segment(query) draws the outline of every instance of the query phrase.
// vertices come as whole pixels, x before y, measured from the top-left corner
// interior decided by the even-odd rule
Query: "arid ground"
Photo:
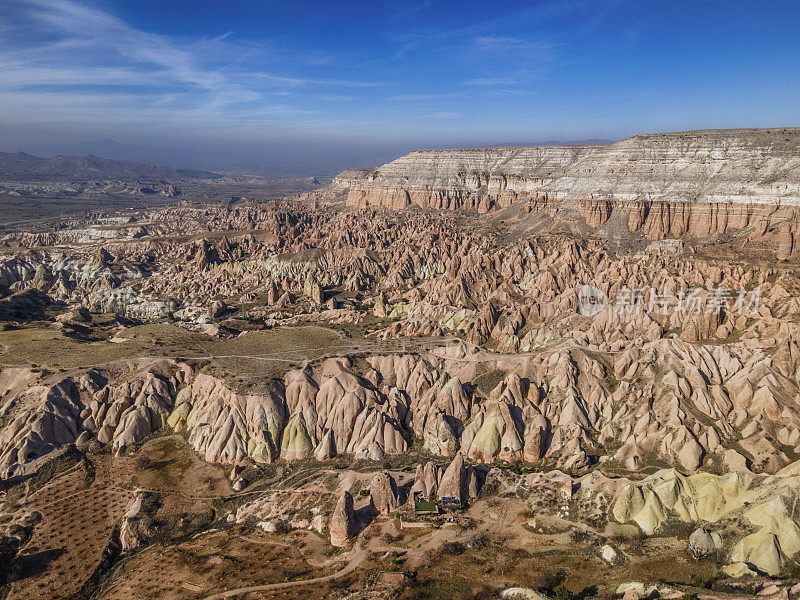
[[[113,179],[119,166],[105,162],[106,178],[90,181],[55,173],[0,183],[0,537],[1,597],[10,599],[432,598],[795,598],[800,596],[798,491],[800,484],[800,260],[798,131],[784,129],[713,131],[635,136],[612,145],[420,151],[378,168],[346,170],[329,184],[216,174],[137,171],[134,179]]]

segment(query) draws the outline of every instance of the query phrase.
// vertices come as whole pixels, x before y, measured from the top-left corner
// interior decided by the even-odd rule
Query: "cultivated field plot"
[[[103,600],[199,600],[216,593],[243,587],[266,585],[321,577],[335,572],[338,567],[313,566],[306,558],[301,540],[307,536],[302,534],[274,537],[259,531],[238,529],[232,532],[218,531],[201,534],[190,540],[167,547],[154,545],[126,560],[117,567],[104,590],[97,597]],[[261,595],[256,593],[246,597],[293,598],[304,597],[327,598],[334,587],[346,587],[348,579],[344,578],[321,585],[298,586]]]
[[[136,490],[144,490],[157,497],[159,507],[155,517],[162,528],[178,533],[214,519],[213,500],[231,494],[231,489],[222,467],[202,461],[179,435],[154,438],[146,442],[133,454],[121,457],[105,455],[91,456],[93,473],[81,464],[54,479],[28,497],[27,510],[41,513],[43,519],[36,527],[31,539],[17,559],[11,579],[9,598],[67,598],[79,591],[102,561],[103,552],[112,538],[112,534],[135,497]]]
[[[36,527],[31,539],[16,560],[12,568],[9,600],[53,600],[69,597],[78,592],[102,561],[104,552],[110,540],[114,527],[118,524],[134,496],[133,491],[122,487],[133,475],[134,463],[130,457],[106,457],[96,459],[94,480],[84,468],[78,467],[55,479],[32,494],[28,500],[28,509],[42,514],[42,520]]]

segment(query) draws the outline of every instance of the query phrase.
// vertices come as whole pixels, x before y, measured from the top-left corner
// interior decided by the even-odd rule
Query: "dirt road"
[[[282,589],[322,583],[345,576],[353,571],[362,563],[366,556],[366,552],[356,548],[353,556],[345,567],[335,573],[321,577],[309,579],[253,586],[242,587],[218,593],[206,597],[201,600],[221,600],[242,594],[256,592],[272,591]]]

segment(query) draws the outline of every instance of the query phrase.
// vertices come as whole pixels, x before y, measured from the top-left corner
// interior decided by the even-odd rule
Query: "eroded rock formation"
[[[631,232],[641,231],[649,239],[717,235],[745,229],[759,236],[775,229],[773,245],[782,257],[790,254],[797,243],[794,224],[800,204],[800,132],[793,128],[765,130],[713,130],[632,136],[609,146],[572,146],[416,151],[379,168],[343,179],[339,185],[350,184],[346,204],[360,208],[377,206],[400,210],[411,206],[439,209],[474,209],[482,213],[524,200],[528,210],[554,215],[576,209],[589,227],[602,228],[616,211]]]

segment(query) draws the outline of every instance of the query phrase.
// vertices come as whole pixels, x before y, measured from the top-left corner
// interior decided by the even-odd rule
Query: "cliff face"
[[[616,209],[624,211],[629,229],[643,232],[649,239],[720,234],[732,229],[752,228],[755,234],[763,236],[772,230],[784,246],[798,246],[794,224],[800,204],[800,128],[777,129],[713,130],[632,136],[610,146],[566,146],[417,151],[376,169],[351,173],[341,181],[349,186],[347,204],[354,207],[381,206],[397,210],[413,205],[438,209],[473,209],[483,212],[506,207],[519,200],[526,200],[529,211],[546,210],[554,214],[571,208],[578,211],[590,227],[601,227]]]
[[[347,199],[348,205],[360,207],[379,206],[400,209],[413,205],[439,209],[475,209],[483,213],[494,207],[506,207],[520,198],[533,197],[571,164],[600,150],[602,146],[542,146],[534,147],[482,148],[454,150],[418,150],[371,171],[361,181],[352,181]]]
[[[602,198],[626,201],[641,200],[677,202],[728,202],[754,204],[777,204],[785,200],[800,201],[800,129],[775,129],[771,130],[718,130],[661,134],[649,134],[633,136],[607,147],[603,151],[570,166],[549,188],[558,199],[579,199]]]
[[[587,160],[578,161],[553,182],[546,191],[548,198],[560,205],[577,208],[590,226],[597,227],[605,222],[614,208],[619,207],[627,213],[629,229],[642,230],[651,239],[689,235],[703,236],[751,227],[763,235],[774,223],[794,221],[795,210],[800,204],[800,130],[796,129],[706,131],[640,135],[624,139]]]

